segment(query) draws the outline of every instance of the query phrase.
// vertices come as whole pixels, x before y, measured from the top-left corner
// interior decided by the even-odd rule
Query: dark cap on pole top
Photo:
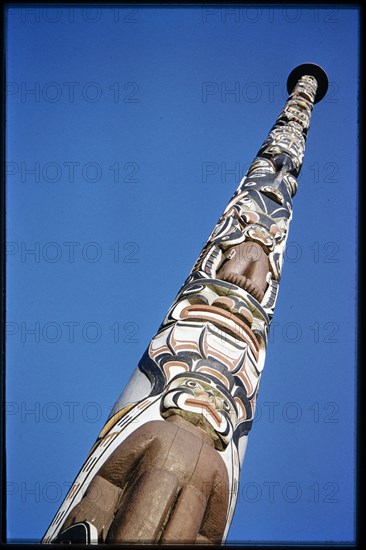
[[[300,78],[305,75],[309,75],[314,77],[317,81],[318,85],[317,91],[315,97],[314,103],[321,101],[324,97],[327,91],[328,87],[328,78],[326,73],[321,66],[311,63],[306,63],[298,66],[293,69],[290,74],[287,81],[287,89],[289,94],[291,94],[295,86]]]

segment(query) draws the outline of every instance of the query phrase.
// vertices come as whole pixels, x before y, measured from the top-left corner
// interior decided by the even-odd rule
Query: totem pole
[[[211,234],[185,282],[120,397],[43,539],[42,543],[221,543],[225,540],[234,512],[241,466],[254,416],[256,399],[281,275],[284,251],[292,212],[292,198],[296,192],[313,105],[324,97],[329,82],[321,66],[305,64],[294,69],[288,79],[289,98],[269,134]]]

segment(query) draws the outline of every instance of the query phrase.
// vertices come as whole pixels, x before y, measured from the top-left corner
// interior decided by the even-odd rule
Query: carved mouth
[[[221,418],[217,411],[212,406],[209,402],[199,399],[191,398],[187,398],[184,402],[188,405],[198,406],[200,407],[202,413],[202,409],[204,408],[214,417],[215,421],[219,424],[221,424]]]
[[[184,308],[181,313],[181,318],[186,319],[209,321],[222,330],[232,334],[242,341],[249,341],[256,353],[260,349],[252,331],[239,319],[232,313],[227,311],[222,308],[214,306],[206,306],[196,304],[198,305],[191,305]]]

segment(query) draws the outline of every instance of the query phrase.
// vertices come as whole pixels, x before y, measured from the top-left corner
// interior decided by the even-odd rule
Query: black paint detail
[[[138,364],[138,367],[141,372],[146,375],[150,382],[152,386],[150,396],[156,395],[162,392],[166,384],[166,379],[163,373],[159,367],[151,358],[148,353],[148,350],[146,350]]]
[[[88,544],[91,542],[90,531],[90,527],[89,523],[85,522],[86,523],[77,523],[68,528],[60,533],[58,535],[51,543],[68,544]]]

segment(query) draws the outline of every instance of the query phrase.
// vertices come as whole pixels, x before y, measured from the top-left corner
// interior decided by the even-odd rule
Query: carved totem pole
[[[211,234],[188,277],[115,406],[65,499],[41,542],[118,543],[220,543],[225,540],[234,513],[241,466],[253,420],[261,373],[263,369],[269,329],[275,306],[292,209],[292,198],[296,192],[313,105],[324,97],[328,84],[326,73],[318,65],[304,64],[294,69],[288,79],[289,98],[253,162]]]

